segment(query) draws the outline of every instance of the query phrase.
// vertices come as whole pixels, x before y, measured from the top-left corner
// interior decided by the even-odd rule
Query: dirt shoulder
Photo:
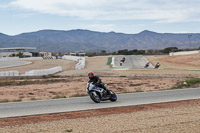
[[[185,55],[169,56],[146,56],[147,59],[154,65],[158,62],[162,63],[161,64],[160,68],[166,68],[183,69],[200,69],[200,53],[198,54]]]
[[[125,107],[94,110],[56,114],[35,116],[14,118],[4,119],[0,119],[0,132],[4,133],[9,132],[17,132],[24,133],[29,132],[36,133],[38,132],[51,133],[58,132],[56,133],[72,132],[76,133],[81,132],[108,132],[112,133],[121,132],[129,132],[127,133],[138,132],[167,132],[173,133],[178,132],[186,132],[195,133],[199,131],[200,127],[200,100],[192,100],[190,101],[185,101],[165,103],[156,104]]]

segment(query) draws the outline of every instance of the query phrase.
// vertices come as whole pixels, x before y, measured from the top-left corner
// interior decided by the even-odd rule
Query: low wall
[[[115,67],[114,62],[115,57],[112,57],[112,59],[111,63],[112,67]]]
[[[86,68],[85,67],[85,58],[83,58],[79,59],[79,60],[75,67],[77,71],[78,70]]]
[[[25,76],[38,76],[45,75],[54,74],[58,72],[62,71],[62,67],[60,66],[59,66],[52,68],[48,69],[44,69],[36,70],[27,71],[25,74]],[[0,71],[0,76],[20,76],[18,71],[2,71],[1,73]]]
[[[17,60],[42,60],[45,58],[41,57],[30,57],[26,58],[12,57],[0,57],[0,61],[4,61]],[[57,58],[54,56],[48,58],[55,59]]]
[[[0,76],[19,76],[19,72],[17,71],[2,71],[1,73],[0,71]]]
[[[177,52],[173,52],[169,53],[169,56],[182,55],[195,54],[200,53],[200,51],[198,50],[196,51],[185,51]]]
[[[25,74],[25,76],[36,76],[45,75],[54,74],[58,72],[62,71],[62,67],[60,66],[58,66],[53,68],[47,69],[35,70],[27,71]]]
[[[85,57],[71,56],[70,56],[65,55],[61,58],[64,59],[70,60],[78,62],[75,67],[76,70],[83,69],[85,68]]]
[[[43,60],[43,58],[41,57],[30,57],[26,58],[19,58],[19,60]]]
[[[6,61],[19,60],[19,57],[0,57],[0,61]]]

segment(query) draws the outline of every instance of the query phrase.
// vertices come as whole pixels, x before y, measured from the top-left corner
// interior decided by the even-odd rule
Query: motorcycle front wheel
[[[100,103],[101,100],[99,95],[94,91],[91,91],[89,94],[91,99],[96,103]]]
[[[117,100],[117,96],[113,91],[109,90],[111,95],[109,100],[113,102],[115,102]]]

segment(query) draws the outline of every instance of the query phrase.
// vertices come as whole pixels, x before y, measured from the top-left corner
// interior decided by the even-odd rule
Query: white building
[[[19,54],[17,53],[22,52],[25,57],[32,57],[32,53],[28,52],[28,50],[36,50],[36,48],[34,47],[12,47],[8,48],[0,48],[0,57],[8,57],[13,54]]]

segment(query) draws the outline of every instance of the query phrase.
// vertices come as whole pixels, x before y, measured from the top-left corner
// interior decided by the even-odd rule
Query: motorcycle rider
[[[107,91],[107,89],[104,83],[102,83],[100,78],[97,76],[95,76],[93,72],[89,72],[88,75],[88,76],[90,80],[87,82],[93,82],[93,84],[99,87],[105,89],[103,90]]]
[[[155,65],[155,67],[157,70],[160,66],[160,62],[156,62],[158,63]]]
[[[145,68],[149,67],[150,63],[151,62],[147,62],[144,67]]]

